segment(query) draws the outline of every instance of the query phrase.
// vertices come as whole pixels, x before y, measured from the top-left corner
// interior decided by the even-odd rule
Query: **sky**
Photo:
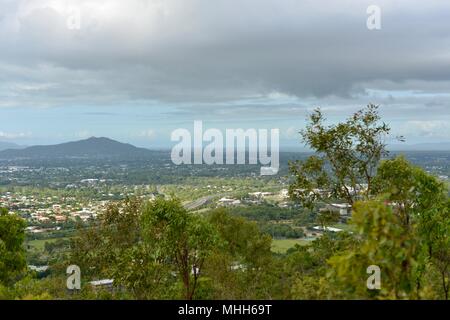
[[[96,136],[104,136],[146,147],[161,148],[173,146],[169,133],[178,128],[192,129],[194,120],[202,120],[205,128],[247,128],[280,129],[281,145],[287,147],[301,145],[298,133],[305,125],[308,114],[317,107],[321,107],[330,124],[342,120],[369,103],[378,104],[384,121],[392,127],[393,136],[404,135],[408,144],[450,142],[450,0],[401,0],[393,1],[339,0],[57,0],[0,0],[0,140],[25,145],[58,143]],[[375,18],[378,24],[376,29],[368,28],[368,20]],[[367,9],[372,5],[379,7],[379,16]]]

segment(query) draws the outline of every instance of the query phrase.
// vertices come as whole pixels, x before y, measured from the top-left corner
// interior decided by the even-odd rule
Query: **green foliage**
[[[105,278],[111,277],[111,270],[110,266],[116,265],[124,255],[126,250],[135,245],[140,239],[140,228],[139,221],[141,202],[136,199],[129,198],[122,202],[111,204],[103,214],[99,217],[98,222],[89,228],[80,227],[77,237],[72,238],[70,263],[78,265],[83,271],[83,275]]]
[[[370,193],[372,180],[375,174],[380,158],[387,153],[382,139],[391,131],[385,123],[380,123],[377,106],[369,104],[366,109],[360,110],[344,122],[329,126],[325,125],[325,118],[318,108],[310,117],[310,122],[301,133],[303,141],[317,153],[304,161],[290,162],[290,170],[296,180],[290,187],[290,195],[294,198],[300,200],[305,207],[312,208],[315,203],[320,200],[325,201],[329,198],[335,198],[342,199],[352,204],[358,196],[366,196]],[[363,191],[358,195],[355,191]]]
[[[256,223],[248,221],[241,217],[232,216],[226,209],[216,209],[210,213],[209,220],[217,229],[221,238],[225,241],[225,245],[222,249],[232,256],[233,258],[249,267],[257,268],[265,264],[270,257],[271,236],[261,233]]]
[[[356,241],[351,235],[345,232],[336,234],[332,233],[326,233],[321,237],[312,242],[310,246],[298,246],[288,250],[285,260],[284,273],[291,285],[290,291],[288,297],[295,299],[320,299],[341,298],[339,288],[333,286],[333,281],[328,276],[329,266],[326,262],[333,256],[355,245]]]
[[[447,196],[444,184],[418,167],[412,165],[402,156],[395,157],[397,158],[382,161],[379,168],[373,184],[374,187],[372,191],[375,195],[383,195],[390,202],[395,204],[395,210],[402,220],[403,224],[407,225],[415,223],[425,212],[446,201]]]
[[[218,238],[213,227],[203,218],[193,214],[189,214],[181,205],[178,200],[166,200],[162,198],[158,198],[154,202],[150,202],[144,207],[141,219],[143,231],[143,239],[145,243],[151,244],[154,248],[154,257],[156,261],[169,262],[180,278],[184,287],[184,299],[193,299],[204,263],[218,242]]]
[[[422,238],[428,258],[432,268],[434,268],[439,276],[439,280],[435,282],[442,298],[448,300],[450,297],[450,241],[450,201],[448,198],[447,201],[439,204],[432,209],[433,210],[426,211],[420,217],[419,232]]]
[[[218,299],[255,299],[270,298],[275,293],[269,289],[271,285],[275,286],[274,271],[276,275],[277,268],[274,267],[274,261],[270,250],[272,240],[270,236],[261,232],[255,222],[250,222],[243,218],[231,215],[226,209],[217,209],[209,213],[208,219],[217,230],[222,241],[221,246],[216,248],[212,257],[206,261],[205,273],[211,279],[213,291],[211,298]]]
[[[93,228],[80,230],[79,236],[74,239],[71,261],[81,267],[85,275],[98,277],[113,278],[117,286],[124,286],[137,298],[181,298],[192,299],[198,286],[198,282],[204,262],[214,248],[217,242],[215,230],[204,218],[187,212],[176,199],[172,200],[158,198],[154,201],[143,204],[135,199],[128,199],[122,203],[111,205],[101,217],[98,225]],[[177,283],[177,277],[180,281],[181,287]]]
[[[329,210],[320,210],[317,216],[317,221],[322,228],[322,230],[326,230],[326,228],[335,223],[339,222],[340,216],[339,212],[337,212]]]
[[[228,209],[231,214],[237,215],[245,218],[251,220],[261,222],[277,221],[284,220],[295,219],[299,220],[306,224],[307,223],[313,222],[313,218],[308,211],[297,208],[281,208],[275,205],[262,204],[264,205],[251,206],[245,207],[232,207]]]
[[[443,298],[449,299],[450,275],[450,221],[448,191],[446,186],[439,180],[425,172],[421,168],[411,165],[404,157],[400,156],[390,160],[383,161],[380,166],[374,182],[374,192],[381,194],[388,202],[393,204],[394,211],[401,223],[408,232],[414,232],[416,238],[420,240],[420,247],[422,251],[417,253],[420,263],[418,270],[418,286],[421,286],[420,280],[430,268],[435,270],[439,275],[440,279],[438,286]]]
[[[25,251],[23,245],[25,234],[24,230],[26,225],[24,220],[14,215],[10,215],[6,209],[0,207],[0,284],[7,285],[11,284],[15,279],[18,276],[25,270],[26,266]]]
[[[354,205],[351,222],[356,228],[360,245],[333,257],[329,262],[334,268],[334,275],[349,297],[370,298],[374,297],[399,299],[438,298],[448,299],[449,285],[450,244],[449,240],[450,230],[450,216],[448,212],[448,201],[447,190],[444,184],[418,167],[413,166],[402,157],[382,161],[375,179],[373,191],[380,200],[358,202]],[[366,268],[373,263],[382,269],[382,288],[380,292],[369,292],[365,287],[363,279],[367,277]]]
[[[342,288],[349,297],[360,298],[369,298],[372,293],[366,288],[366,280],[368,276],[366,272],[368,265],[378,265],[382,271],[382,290],[376,294],[380,297],[396,299],[415,297],[415,277],[414,272],[417,261],[418,240],[413,233],[404,228],[399,218],[391,209],[381,202],[375,201],[355,203],[351,222],[355,225],[360,238],[360,245],[349,249],[333,257],[329,261]]]
[[[298,228],[294,228],[287,224],[281,224],[271,223],[269,224],[265,224],[261,226],[261,228],[262,232],[270,234],[272,237],[277,238],[301,238],[305,236],[303,230]]]
[[[330,234],[313,242],[311,247],[298,247],[288,251],[286,270],[297,275],[292,280],[292,298],[407,299],[432,298],[449,299],[450,245],[449,241],[450,225],[448,190],[444,184],[420,168],[413,166],[401,156],[379,162],[386,153],[383,138],[390,130],[384,123],[380,124],[376,106],[370,104],[367,109],[357,112],[345,122],[330,126],[324,126],[325,119],[319,109],[310,117],[310,123],[302,133],[303,139],[317,154],[306,160],[290,164],[295,180],[290,187],[291,196],[301,201],[304,206],[314,208],[318,202],[333,199],[343,200],[353,205],[351,222],[355,228],[356,234],[346,234],[345,238],[335,239],[332,245],[327,245]],[[381,290],[367,290],[367,268],[370,264],[381,267]],[[322,227],[333,222],[333,217],[322,211],[317,218]]]

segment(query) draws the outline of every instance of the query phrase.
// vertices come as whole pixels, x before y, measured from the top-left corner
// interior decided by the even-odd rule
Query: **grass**
[[[47,239],[31,240],[26,243],[27,246],[30,246],[30,249],[39,251],[43,251],[46,242],[51,243],[61,239],[61,240],[65,240],[70,238],[64,237],[60,237],[62,238],[51,238]]]
[[[272,252],[279,253],[285,253],[288,249],[293,247],[297,244],[302,246],[309,245],[311,241],[312,240],[300,239],[273,239],[271,248]]]

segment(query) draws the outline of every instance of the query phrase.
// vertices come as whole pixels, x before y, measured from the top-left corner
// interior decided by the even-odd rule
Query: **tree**
[[[328,126],[324,125],[325,118],[318,109],[311,116],[311,122],[302,133],[303,139],[317,153],[306,160],[289,164],[295,180],[290,187],[290,196],[301,201],[304,206],[311,208],[319,201],[327,202],[331,199],[344,200],[353,206],[351,222],[356,229],[356,234],[350,235],[352,241],[334,240],[335,246],[326,246],[325,254],[319,255],[327,258],[320,261],[315,258],[317,248],[313,245],[326,239],[317,240],[304,252],[299,248],[289,252],[289,259],[299,259],[305,261],[307,267],[301,269],[293,283],[292,293],[294,297],[325,298],[408,298],[412,299],[429,298],[439,298],[448,299],[450,283],[450,224],[448,187],[422,169],[412,165],[402,157],[379,161],[386,153],[383,137],[389,133],[389,128],[381,122],[375,105],[369,105],[367,109],[356,113],[344,123]],[[371,291],[366,287],[367,269],[371,264],[381,267],[382,286],[380,291]],[[326,290],[319,290],[319,284],[326,280]],[[322,269],[330,265],[332,270],[325,274]]]
[[[412,165],[402,156],[398,156],[394,158],[382,161],[378,169],[374,182],[372,192],[374,196],[381,195],[390,203],[394,205],[395,212],[400,216],[402,223],[406,226],[419,222],[421,216],[427,211],[445,202],[447,198],[446,189],[443,183],[420,168]]]
[[[328,227],[334,223],[338,222],[340,218],[340,216],[339,212],[334,211],[325,209],[326,210],[320,210],[319,214],[317,216],[317,221],[320,225],[323,231],[326,231]]]
[[[421,280],[430,267],[434,267],[439,272],[441,280],[440,285],[444,299],[449,299],[450,257],[450,221],[448,191],[444,183],[427,173],[421,168],[411,165],[402,155],[393,159],[386,160],[381,163],[374,181],[374,193],[381,194],[391,205],[400,222],[408,233],[416,233],[415,237],[421,240],[421,264],[419,268],[422,274],[416,280],[417,291],[422,287]]]
[[[248,221],[245,218],[233,216],[225,209],[215,209],[209,215],[209,220],[218,230],[220,236],[225,242],[225,246],[223,249],[233,256],[233,258],[251,268],[259,268],[268,262],[271,256],[270,248],[272,239],[269,235],[261,233],[256,223]]]
[[[205,273],[212,279],[213,287],[213,298],[218,299],[250,299],[273,298],[274,288],[278,283],[278,278],[274,275],[275,267],[273,266],[274,262],[272,258],[271,247],[272,238],[268,235],[261,232],[256,223],[249,221],[242,217],[234,216],[226,209],[220,209],[212,210],[208,215],[208,220],[218,231],[221,241],[214,251],[214,255],[207,261]]]
[[[79,265],[82,270],[84,275],[98,277],[112,277],[111,271],[113,266],[117,264],[119,260],[123,258],[126,250],[132,247],[140,241],[140,212],[142,204],[141,201],[135,198],[127,198],[124,201],[110,204],[105,211],[99,217],[98,221],[90,227],[79,226],[78,235],[72,239],[70,263]]]
[[[26,265],[25,252],[23,244],[25,236],[25,227],[26,225],[24,220],[14,215],[8,214],[8,210],[4,208],[0,208],[0,285],[11,285],[15,278],[19,275],[26,269]]]
[[[437,271],[440,277],[439,286],[441,289],[442,297],[447,300],[450,298],[449,294],[450,286],[450,209],[450,200],[447,199],[447,201],[424,213],[421,217],[421,223],[419,227],[419,231],[423,238],[430,261]]]
[[[110,277],[114,279],[116,285],[121,285],[127,289],[137,298],[178,298],[182,296],[186,299],[193,299],[197,290],[204,263],[215,247],[218,237],[215,229],[203,217],[187,212],[177,199],[167,200],[163,198],[157,198],[151,202],[143,203],[135,199],[128,199],[124,202],[110,206],[100,218],[99,224],[88,230],[81,230],[78,237],[74,240],[71,260],[85,270],[84,274],[96,277]],[[182,290],[177,290],[176,278],[180,279]]]
[[[381,122],[377,106],[369,104],[366,109],[360,110],[344,122],[336,125],[325,125],[325,118],[320,109],[316,109],[310,117],[310,122],[301,133],[302,139],[316,154],[303,161],[290,162],[290,170],[296,179],[290,186],[289,191],[292,198],[300,200],[305,207],[311,208],[318,201],[326,201],[330,198],[336,198],[345,200],[351,205],[359,197],[368,198],[371,192],[372,183],[380,158],[387,154],[383,138],[390,133],[390,129],[385,123]]]
[[[450,230],[450,216],[448,212],[449,203],[446,188],[443,183],[419,168],[411,165],[402,157],[383,161],[375,180],[374,189],[381,193],[377,195],[379,200],[360,202],[355,203],[351,221],[357,228],[360,245],[330,258],[329,262],[334,268],[335,276],[351,297],[373,297],[375,293],[369,293],[364,287],[365,270],[370,264],[378,265],[382,271],[382,289],[376,296],[384,298],[441,298],[448,299],[449,287],[450,244],[449,240]],[[438,282],[434,278],[434,274],[438,274]]]
[[[355,202],[352,217],[352,222],[356,227],[360,240],[360,245],[348,249],[330,258],[329,262],[333,269],[332,275],[340,285],[341,291],[352,298],[368,298],[377,295],[384,298],[416,298],[414,289],[415,277],[415,267],[417,263],[417,253],[419,242],[413,233],[406,231],[398,216],[387,206],[382,201]],[[378,265],[381,270],[381,292],[369,291],[366,285],[367,267],[371,265]]]
[[[289,249],[285,261],[284,272],[288,278],[291,285],[291,297],[295,299],[340,299],[344,298],[341,288],[334,285],[335,279],[328,277],[329,269],[328,259],[346,250],[352,250],[357,244],[357,240],[350,234],[346,232],[338,233],[326,233],[321,237],[315,240],[308,246],[303,246],[297,245],[293,248]]]
[[[178,200],[166,200],[162,198],[158,198],[153,202],[149,202],[143,210],[142,217],[143,239],[148,243],[152,243],[158,255],[174,267],[182,282],[184,287],[184,298],[189,300],[193,299],[198,285],[198,281],[204,266],[205,261],[211,254],[216,245],[218,238],[214,228],[202,217],[188,212],[182,206]]]

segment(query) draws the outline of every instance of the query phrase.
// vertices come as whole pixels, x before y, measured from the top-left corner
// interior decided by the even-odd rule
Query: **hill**
[[[136,147],[130,144],[120,142],[104,137],[92,137],[88,139],[53,145],[46,145],[32,146],[22,149],[9,149],[0,152],[0,159],[41,159],[45,158],[49,159],[60,158],[118,158],[125,158],[129,159],[136,158],[144,158],[152,155],[154,153],[147,149]]]
[[[22,148],[22,147],[14,143],[8,142],[6,142],[0,141],[0,151],[2,151],[8,149],[18,149]]]
[[[388,149],[392,151],[450,151],[450,142],[444,142],[442,143],[431,143],[409,144],[393,144],[388,146]]]

